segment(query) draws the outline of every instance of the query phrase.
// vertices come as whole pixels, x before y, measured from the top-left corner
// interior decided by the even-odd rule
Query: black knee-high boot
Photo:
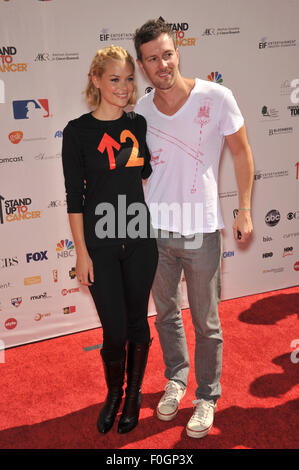
[[[141,387],[147,362],[149,349],[151,342],[146,344],[135,344],[129,341],[128,348],[127,371],[127,382],[125,402],[121,417],[119,421],[118,428],[118,433],[126,433],[132,430],[136,426],[138,422],[142,396],[141,393]]]
[[[125,369],[125,357],[119,361],[110,361],[104,360],[103,356],[101,353],[103,362],[106,383],[107,385],[108,391],[105,402],[100,412],[97,423],[97,428],[100,433],[107,433],[112,427],[114,422],[121,403],[122,398],[123,394],[123,388]]]

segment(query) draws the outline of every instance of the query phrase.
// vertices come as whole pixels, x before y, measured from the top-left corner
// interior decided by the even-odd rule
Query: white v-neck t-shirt
[[[225,136],[230,135],[238,131],[245,122],[231,90],[221,85],[196,78],[194,86],[186,102],[176,113],[170,116],[164,114],[159,111],[153,102],[155,89],[138,100],[135,108],[135,112],[144,116],[147,122],[147,144],[151,154],[151,163],[153,171],[145,186],[145,197],[151,214],[152,224],[155,229],[161,229],[179,233],[186,236],[196,233],[208,233],[224,227],[218,194],[218,167]]]

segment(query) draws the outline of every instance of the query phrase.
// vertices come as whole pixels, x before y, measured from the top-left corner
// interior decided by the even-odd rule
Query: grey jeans
[[[159,261],[153,286],[152,292],[157,312],[155,324],[158,332],[166,368],[164,377],[177,381],[186,387],[190,364],[185,332],[181,314],[181,276],[184,271],[186,281],[188,301],[195,333],[195,372],[197,387],[195,394],[197,399],[202,398],[217,400],[221,394],[220,380],[222,365],[222,332],[218,312],[218,305],[220,300],[221,282],[220,276],[221,254],[221,233],[217,231],[212,233],[204,233],[201,247],[193,249],[190,247],[186,250],[184,237],[177,238],[170,232],[168,238],[161,238],[161,232],[157,239],[159,254]]]

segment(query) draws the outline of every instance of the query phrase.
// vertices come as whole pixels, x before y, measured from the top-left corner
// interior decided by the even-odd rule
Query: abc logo
[[[272,210],[268,212],[265,217],[265,223],[269,226],[273,227],[273,226],[277,225],[280,220],[280,215],[279,211],[275,210]]]

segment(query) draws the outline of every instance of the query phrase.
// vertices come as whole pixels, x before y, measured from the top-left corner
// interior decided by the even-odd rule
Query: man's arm
[[[236,133],[226,136],[226,141],[229,147],[233,157],[234,166],[238,189],[239,201],[239,210],[233,226],[235,240],[242,242],[246,242],[250,236],[253,230],[253,227],[251,217],[251,196],[254,173],[254,165],[250,145],[249,147],[245,126],[244,124]],[[238,231],[241,232],[241,239],[238,240]]]

